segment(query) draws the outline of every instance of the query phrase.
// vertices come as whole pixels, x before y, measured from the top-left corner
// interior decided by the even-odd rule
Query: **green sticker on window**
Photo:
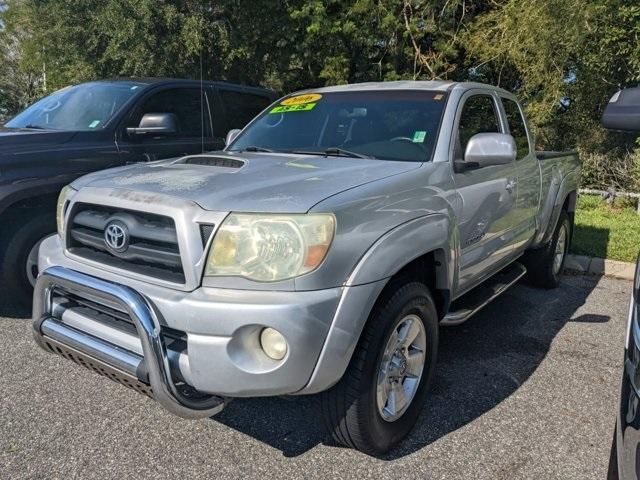
[[[271,114],[284,113],[302,111],[308,111],[313,109],[318,103],[305,103],[307,104],[287,105],[281,105],[274,108],[269,112]]]
[[[89,124],[89,128],[95,128],[100,124],[100,120],[94,120]]]
[[[415,131],[412,140],[415,143],[423,143],[425,140],[427,132],[425,131]]]

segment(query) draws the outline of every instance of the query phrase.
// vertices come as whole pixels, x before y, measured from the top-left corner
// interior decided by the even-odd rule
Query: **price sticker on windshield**
[[[280,105],[287,106],[315,103],[322,98],[322,94],[313,93],[309,94],[298,95],[291,97],[287,98],[280,103]]]
[[[285,105],[281,105],[274,108],[268,113],[272,114],[285,113],[291,112],[306,111],[312,110],[318,104],[314,103],[304,103],[306,104]]]

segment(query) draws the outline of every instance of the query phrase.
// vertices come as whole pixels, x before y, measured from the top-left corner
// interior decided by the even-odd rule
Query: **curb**
[[[635,264],[633,263],[576,255],[570,254],[566,257],[565,266],[565,270],[576,273],[588,275],[606,276],[619,279],[630,280],[634,280],[635,268]]]

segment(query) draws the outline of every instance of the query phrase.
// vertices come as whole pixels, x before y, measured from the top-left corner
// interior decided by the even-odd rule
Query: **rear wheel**
[[[567,212],[562,209],[552,237],[548,244],[541,248],[527,252],[523,258],[523,262],[527,269],[527,277],[530,283],[536,286],[549,289],[555,288],[559,285],[569,247],[572,228],[572,222]]]
[[[435,365],[438,341],[438,321],[435,306],[429,290],[424,284],[410,280],[390,285],[375,306],[364,329],[349,366],[342,379],[331,389],[321,394],[321,403],[325,424],[336,442],[373,455],[384,453],[401,441],[412,429],[422,408]]]

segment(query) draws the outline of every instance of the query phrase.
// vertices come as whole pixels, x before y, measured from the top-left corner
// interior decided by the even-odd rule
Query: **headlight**
[[[68,185],[62,189],[58,198],[56,211],[56,215],[57,229],[58,233],[62,238],[64,231],[64,222],[65,208],[69,199],[78,191]]]
[[[209,254],[205,271],[205,276],[241,276],[252,280],[265,282],[289,279],[312,271],[320,265],[325,257],[334,235],[335,221],[332,214],[305,214],[295,215],[263,214],[231,214],[224,221],[216,234]]]

